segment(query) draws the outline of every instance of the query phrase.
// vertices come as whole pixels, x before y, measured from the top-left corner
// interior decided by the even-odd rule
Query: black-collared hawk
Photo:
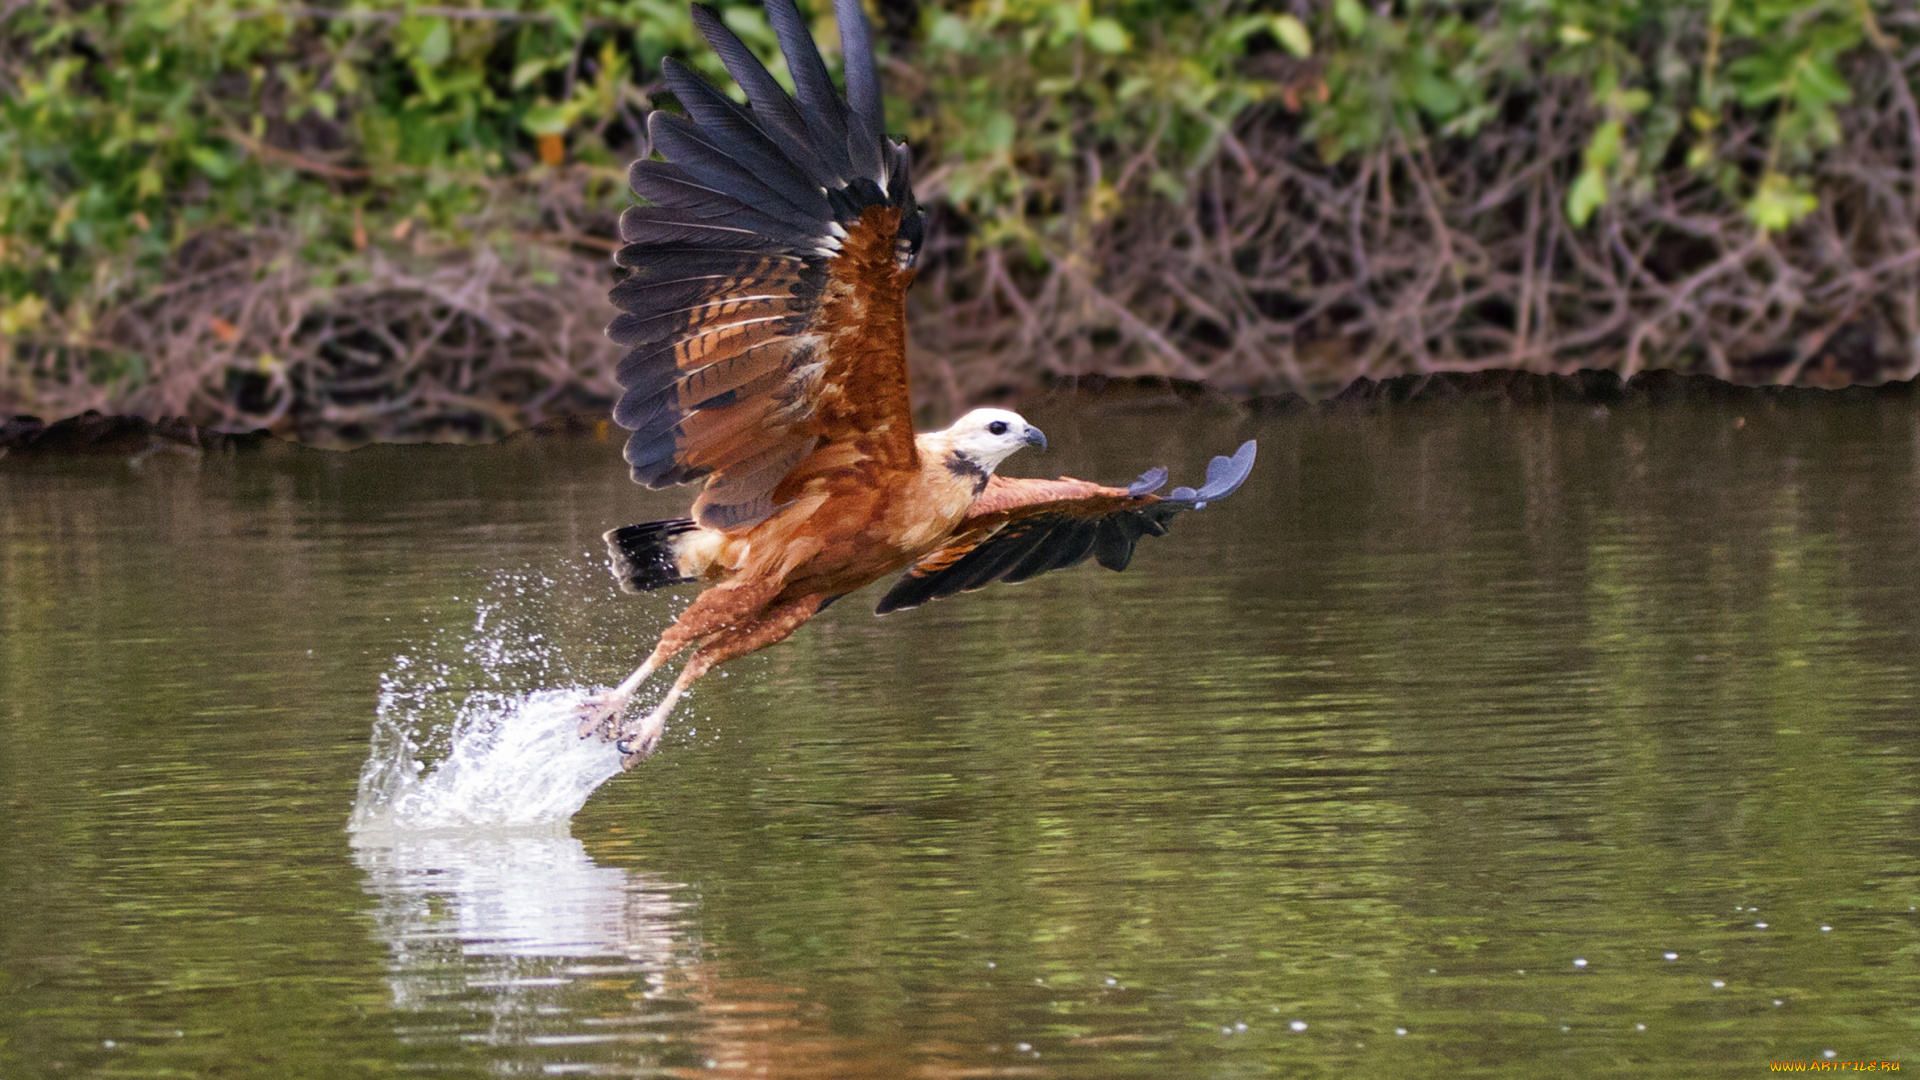
[[[582,705],[581,734],[618,740],[629,768],[656,748],[670,710],[688,686],[719,663],[782,641],[834,600],[904,568],[907,572],[878,604],[882,614],[998,581],[1016,582],[1093,557],[1112,570],[1124,569],[1140,535],[1164,535],[1168,518],[1235,491],[1252,467],[1254,442],[1210,462],[1204,487],[1154,495],[1167,473],[1157,468],[1124,489],[1082,481],[1002,478],[994,469],[1016,449],[1046,445],[1044,434],[1011,411],[978,408],[940,432],[914,433],[909,393],[905,302],[926,221],[909,185],[907,148],[885,136],[869,28],[858,0],[836,0],[847,92],[839,95],[793,0],[766,0],[766,9],[796,89],[791,96],[710,9],[695,4],[692,18],[748,98],[744,107],[671,58],[663,62],[663,77],[687,114],[654,111],[647,126],[656,155],[631,165],[630,188],[647,203],[624,212],[616,264],[629,272],[609,294],[620,313],[607,334],[632,351],[619,364],[615,421],[632,432],[624,452],[635,480],[652,488],[704,481],[689,517],[627,526],[606,533],[616,577],[632,592],[695,581],[709,583],[628,679]],[[651,674],[690,646],[695,652],[663,699],[638,723],[621,721],[634,693]]]

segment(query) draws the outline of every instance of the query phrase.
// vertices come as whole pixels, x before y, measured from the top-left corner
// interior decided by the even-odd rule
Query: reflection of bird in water
[[[371,914],[375,933],[391,955],[390,989],[397,1009],[487,1019],[486,1041],[504,1045],[552,1034],[566,998],[582,993],[583,969],[604,982],[622,978],[642,995],[661,991],[671,970],[695,948],[689,936],[690,906],[678,884],[595,864],[579,841],[561,832],[446,832],[355,837],[353,859],[367,876],[365,888],[379,903]]]
[[[371,915],[374,934],[388,950],[392,1004],[407,1014],[400,1027],[408,1043],[440,1042],[491,1061],[490,1072],[537,1072],[593,1062],[598,1075],[656,1075],[672,1059],[705,1061],[697,1075],[776,1077],[794,1080],[899,1076],[899,1049],[838,1035],[823,1008],[798,988],[732,973],[710,960],[698,934],[696,903],[684,885],[649,874],[596,864],[579,841],[563,832],[447,832],[356,837],[353,854],[376,905]]]
[[[610,294],[621,312],[607,332],[632,350],[620,364],[616,422],[634,431],[624,451],[635,480],[655,488],[705,479],[691,517],[629,526],[607,533],[617,577],[636,592],[694,580],[710,583],[627,680],[582,706],[581,734],[621,739],[629,767],[655,748],[674,703],[689,684],[720,663],[781,641],[839,597],[905,567],[909,573],[880,601],[881,614],[1001,580],[1018,581],[1092,557],[1113,570],[1125,568],[1140,535],[1163,535],[1168,518],[1235,491],[1252,466],[1253,442],[1211,462],[1204,487],[1154,495],[1167,473],[1157,468],[1129,487],[996,477],[995,468],[1020,447],[1047,445],[1041,432],[1012,411],[977,409],[942,431],[914,434],[906,365],[905,300],[925,222],[909,184],[907,148],[885,136],[869,28],[858,0],[835,0],[846,72],[846,97],[840,97],[792,0],[766,0],[767,11],[796,87],[791,97],[710,9],[695,5],[693,18],[748,98],[743,107],[671,58],[662,73],[688,115],[655,111],[648,120],[652,146],[665,160],[637,160],[629,171],[632,190],[651,204],[623,214],[617,263],[631,271]],[[643,680],[690,646],[695,651],[667,694],[641,723],[623,726],[620,717]]]

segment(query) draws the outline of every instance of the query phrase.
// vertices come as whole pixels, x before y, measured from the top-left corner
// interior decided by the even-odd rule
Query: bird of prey
[[[766,0],[766,11],[795,86],[790,95],[709,7],[693,5],[692,18],[748,99],[744,106],[671,58],[662,73],[686,115],[655,110],[647,123],[655,158],[632,163],[630,189],[647,203],[622,214],[616,264],[628,271],[609,296],[619,311],[607,334],[632,351],[619,363],[615,421],[632,432],[623,452],[635,481],[654,488],[705,481],[688,517],[626,526],[606,533],[615,576],[632,592],[696,581],[709,583],[629,678],[581,705],[581,735],[616,740],[628,768],[654,751],[672,707],[689,685],[720,663],[780,642],[838,598],[901,569],[908,571],[878,604],[881,615],[998,581],[1016,582],[1093,557],[1112,570],[1124,569],[1140,536],[1164,534],[1169,518],[1233,492],[1252,468],[1254,442],[1210,462],[1203,487],[1155,495],[1167,472],[1156,468],[1125,488],[1072,479],[1009,479],[994,471],[1016,449],[1047,446],[1044,434],[1013,411],[976,408],[945,430],[915,434],[909,397],[905,300],[926,221],[909,184],[907,147],[885,135],[869,27],[858,0],[835,0],[847,89],[838,93],[793,0]],[[694,652],[665,696],[637,724],[621,718],[646,678],[690,647]]]

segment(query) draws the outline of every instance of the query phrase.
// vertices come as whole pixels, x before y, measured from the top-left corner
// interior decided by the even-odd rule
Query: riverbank
[[[1213,402],[1260,416],[1312,412],[1370,411],[1448,405],[1633,407],[1691,405],[1742,407],[1760,412],[1825,406],[1915,402],[1920,396],[1920,379],[1836,388],[1735,384],[1704,375],[1687,375],[1665,370],[1645,371],[1625,380],[1613,371],[1587,370],[1564,376],[1506,369],[1357,379],[1335,395],[1314,402],[1294,392],[1233,398],[1199,382],[1152,377],[1120,378],[1093,376],[1058,381],[1033,396],[1057,405],[1062,398],[1077,399],[1092,407],[1122,404],[1151,406]],[[0,423],[0,458],[22,459],[67,456],[127,456],[142,460],[156,453],[220,453],[257,451],[270,446],[340,448],[354,444],[292,441],[263,428],[238,433],[204,428],[178,417],[152,419],[91,411],[52,421],[24,414]],[[572,436],[606,440],[625,436],[604,414],[574,414],[511,432],[508,439]]]

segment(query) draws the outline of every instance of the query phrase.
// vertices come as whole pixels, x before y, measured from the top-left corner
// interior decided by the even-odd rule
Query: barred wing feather
[[[687,111],[685,116],[655,111],[648,130],[662,159],[634,162],[630,188],[649,204],[625,211],[616,263],[630,271],[609,296],[621,313],[607,329],[612,340],[631,349],[616,371],[623,391],[614,420],[632,431],[624,453],[636,481],[655,488],[705,479],[693,516],[701,525],[729,531],[763,521],[786,495],[780,485],[820,446],[849,443],[884,469],[916,466],[905,360],[904,299],[924,222],[911,190],[906,148],[883,134],[870,37],[858,0],[835,0],[848,76],[848,98],[839,96],[792,0],[768,0],[768,12],[798,92],[789,96],[755,55],[705,7],[696,5],[693,17],[749,100],[744,107],[674,60],[663,62],[665,80]]]

